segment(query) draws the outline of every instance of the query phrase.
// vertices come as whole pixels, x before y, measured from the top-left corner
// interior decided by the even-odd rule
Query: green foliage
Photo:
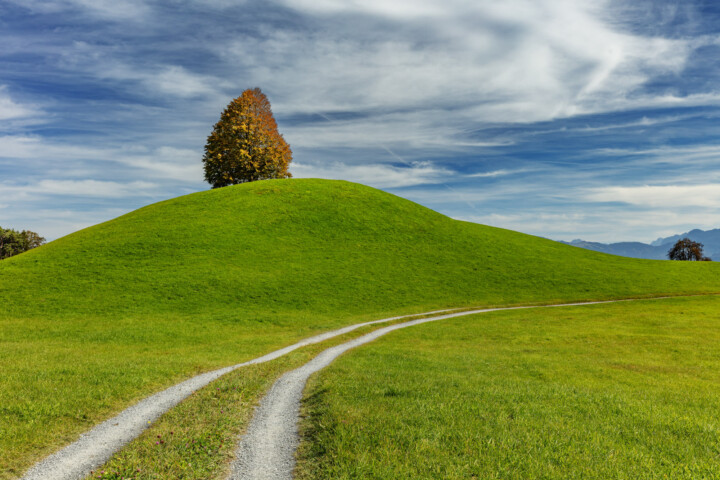
[[[514,232],[454,220],[406,200],[372,188],[340,181],[286,179],[262,181],[202,192],[154,204],[0,262],[0,456],[0,472],[17,471],[132,402],[198,372],[243,361],[318,332],[354,322],[448,307],[561,301],[720,291],[720,266],[715,263],[636,260],[601,254]]]
[[[292,158],[291,149],[279,132],[271,110],[269,101],[259,88],[246,90],[229,104],[208,138],[203,159],[206,180],[215,188],[242,183],[266,179],[288,178],[292,176],[287,170]]]
[[[18,231],[11,229],[5,229],[0,226],[0,259],[4,259],[24,252],[37,247],[45,243],[45,239],[34,232],[26,230]]]
[[[590,306],[498,312],[443,321],[397,331],[341,357],[310,381],[306,394],[304,436],[299,455],[298,479],[561,479],[572,478],[599,479],[720,479],[720,424],[718,420],[720,375],[720,297],[644,301]]]

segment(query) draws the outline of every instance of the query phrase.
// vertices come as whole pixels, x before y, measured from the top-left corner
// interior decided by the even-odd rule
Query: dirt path
[[[78,440],[36,464],[28,470],[21,480],[70,480],[83,479],[93,470],[107,462],[114,453],[141,434],[152,422],[193,393],[218,378],[241,367],[273,360],[304,346],[318,343],[365,326],[389,322],[406,318],[431,315],[459,310],[449,309],[388,318],[356,324],[314,336],[246,362],[198,375],[149,397],[126,409],[80,436]],[[302,391],[309,375],[327,365],[343,352],[397,329],[437,320],[493,311],[538,308],[537,305],[486,309],[468,310],[405,322],[380,329],[352,341],[327,350],[306,365],[285,375],[277,381],[256,412],[246,436],[242,438],[233,467],[232,478],[291,479],[294,466],[294,454],[297,444],[297,422]],[[543,308],[621,302],[635,299],[573,303],[542,306]]]
[[[422,315],[428,315],[456,310],[450,309],[395,317],[356,324],[314,336],[300,341],[294,344],[246,362],[198,375],[147,398],[132,406],[80,436],[78,440],[38,463],[28,470],[21,480],[72,480],[85,478],[93,470],[107,462],[114,453],[141,434],[148,426],[162,415],[194,392],[220,377],[243,366],[271,361],[304,346],[318,343],[349,332],[361,327]]]
[[[573,306],[620,302],[629,300],[574,303],[536,307],[530,306],[483,309],[446,314],[428,318],[419,319],[384,327],[350,341],[328,349],[303,366],[285,374],[274,384],[257,409],[245,435],[240,440],[235,459],[231,468],[230,480],[291,480],[295,464],[295,452],[299,443],[298,426],[301,399],[305,385],[310,375],[324,368],[344,352],[372,341],[395,330],[425,323],[467,315],[496,311],[535,308],[543,308]]]

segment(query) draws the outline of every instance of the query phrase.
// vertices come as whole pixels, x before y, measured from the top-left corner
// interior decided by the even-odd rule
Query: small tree
[[[693,261],[710,261],[711,259],[703,255],[703,243],[695,242],[686,237],[677,241],[673,247],[669,250],[667,254],[670,260]]]
[[[258,180],[292,177],[287,168],[292,159],[291,149],[279,132],[268,99],[259,88],[246,90],[229,104],[208,138],[203,159],[206,180],[215,188]]]
[[[4,259],[24,252],[37,247],[45,243],[45,239],[34,232],[25,230],[21,232],[10,229],[4,229],[0,226],[0,259]]]

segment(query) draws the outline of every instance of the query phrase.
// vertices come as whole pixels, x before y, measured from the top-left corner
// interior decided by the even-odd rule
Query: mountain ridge
[[[571,241],[559,241],[564,244],[595,251],[632,258],[663,260],[668,260],[667,251],[679,240],[686,237],[703,244],[705,254],[716,260],[720,260],[720,228],[708,230],[694,229],[687,232],[666,237],[661,237],[650,243],[636,242],[622,242],[606,243],[589,241],[581,239],[575,239]]]

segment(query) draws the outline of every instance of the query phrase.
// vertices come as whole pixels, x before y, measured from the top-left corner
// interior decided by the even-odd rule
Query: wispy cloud
[[[218,82],[217,78],[190,72],[183,67],[175,65],[157,66],[140,69],[126,65],[116,64],[108,61],[102,69],[94,69],[97,76],[102,79],[110,79],[118,81],[129,81],[138,83],[151,93],[163,95],[169,95],[183,98],[202,97],[206,96],[219,95]]]
[[[31,195],[54,196],[58,195],[67,196],[119,198],[131,195],[136,196],[146,196],[153,195],[157,185],[149,182],[137,181],[126,183],[108,181],[86,180],[67,180],[45,179],[36,183],[24,185],[4,183],[0,183],[0,194],[24,197]]]
[[[298,178],[309,178],[342,179],[373,186],[377,188],[392,188],[444,183],[453,173],[447,169],[433,165],[427,162],[416,162],[410,165],[394,166],[385,164],[349,165],[338,162],[337,163],[318,165],[295,163],[292,169],[293,175]]]
[[[676,234],[696,228],[705,229],[717,228],[720,223],[720,214],[715,211],[702,210],[660,212],[653,209],[614,210],[594,207],[594,209],[568,212],[548,210],[543,211],[521,212],[509,214],[463,215],[458,219],[519,231],[557,240],[564,240],[568,241],[579,238],[586,240],[611,243],[625,241],[640,241],[648,243],[658,238]],[[612,222],[608,221],[609,216],[613,218]]]
[[[483,172],[479,172],[467,175],[467,177],[472,178],[490,178],[511,175],[515,174],[524,173],[528,171],[527,169],[509,170],[502,169],[500,170],[495,170]]]
[[[58,14],[56,13],[71,11],[87,14],[94,17],[107,20],[124,21],[144,18],[150,14],[151,10],[147,2],[143,0],[125,0],[121,1],[107,0],[8,0],[34,12],[41,13]]]
[[[76,158],[96,158],[101,155],[101,150],[96,148],[90,148],[72,144],[68,145],[49,141],[39,136],[11,135],[0,136],[0,158],[25,159],[29,159],[45,161],[49,158],[61,159]]]
[[[321,34],[289,33],[250,42],[258,57],[249,61],[253,64],[263,61],[267,67],[255,72],[259,81],[272,85],[290,73],[296,80],[287,108],[306,111],[309,104],[329,110],[438,105],[453,102],[467,106],[467,115],[477,121],[535,121],[623,108],[622,103],[670,103],[684,100],[674,95],[630,97],[655,75],[680,72],[694,46],[683,39],[649,38],[618,31],[607,20],[610,6],[607,2],[585,3],[559,0],[538,2],[523,0],[500,2],[428,1],[420,2],[362,2],[286,0],[285,4],[302,13],[315,15],[325,24]],[[323,75],[326,89],[317,90],[309,80],[319,74]],[[244,40],[229,48],[239,58],[246,53]],[[292,45],[304,52],[301,57],[291,58]]]
[[[20,103],[14,100],[10,95],[7,85],[0,85],[0,121],[4,121],[37,116],[41,113],[36,106]]]
[[[610,186],[594,189],[585,196],[586,200],[596,202],[618,202],[651,207],[662,207],[671,208],[699,206],[704,207],[717,207],[720,203],[720,183],[715,184],[685,185],[660,185],[624,186]]]

